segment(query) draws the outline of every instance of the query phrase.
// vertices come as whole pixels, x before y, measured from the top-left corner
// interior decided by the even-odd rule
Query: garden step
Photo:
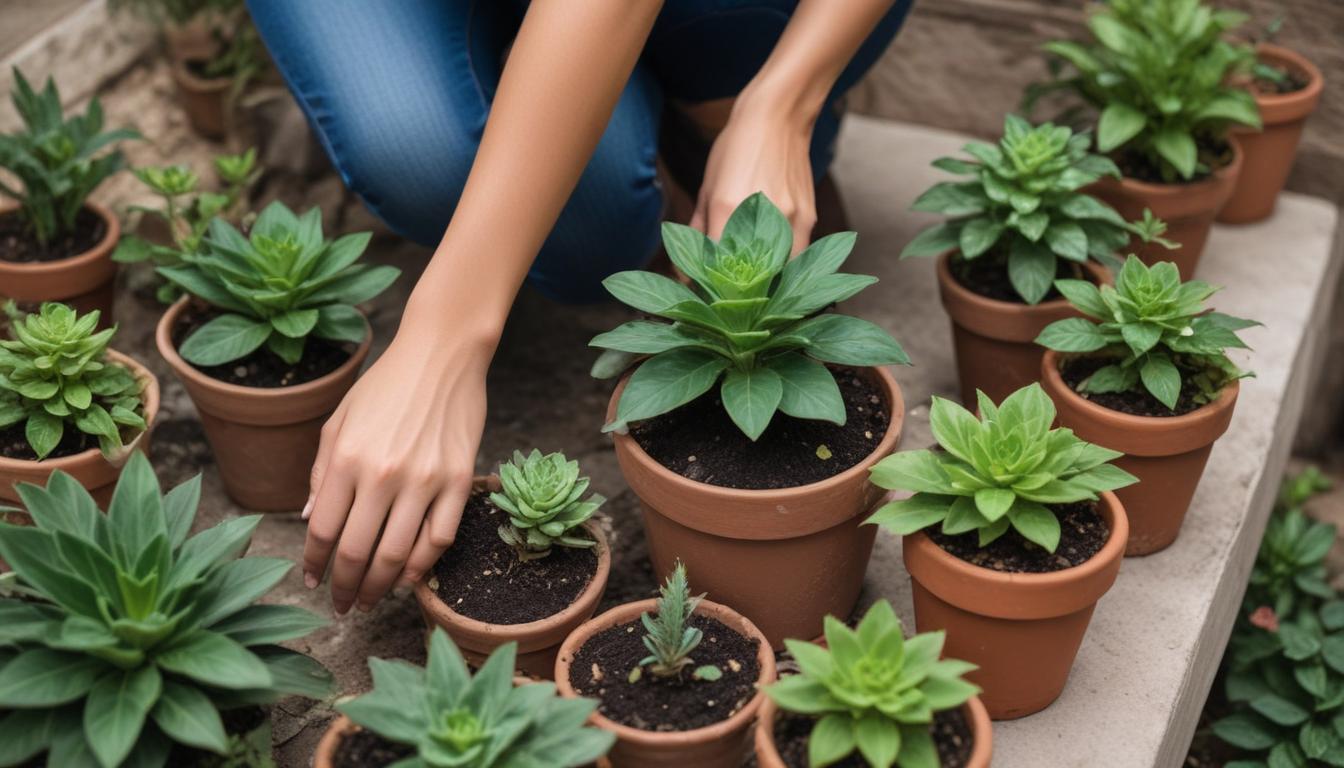
[[[1323,200],[1285,193],[1275,217],[1256,226],[1216,227],[1196,276],[1226,288],[1210,302],[1218,309],[1265,323],[1242,334],[1255,351],[1233,353],[1233,360],[1258,374],[1244,383],[1232,426],[1215,447],[1179,540],[1165,552],[1124,561],[1117,583],[1098,606],[1065,692],[1049,709],[1025,719],[995,724],[994,765],[998,768],[1174,768],[1181,765],[1218,666],[1298,424],[1307,408],[1306,391],[1321,352],[1329,298],[1341,261],[1333,243],[1338,210]],[[847,271],[878,275],[882,283],[852,301],[846,311],[881,323],[905,345],[916,367],[897,370],[908,408],[903,448],[926,447],[932,443],[927,421],[929,395],[956,397],[957,383],[948,321],[939,303],[932,259],[898,260],[899,250],[935,217],[907,211],[915,196],[947,175],[927,166],[936,157],[958,153],[966,137],[926,128],[852,117],[841,136],[835,175],[859,242]],[[902,566],[899,538],[882,532],[874,552],[865,599],[890,598],[913,630],[909,577]]]

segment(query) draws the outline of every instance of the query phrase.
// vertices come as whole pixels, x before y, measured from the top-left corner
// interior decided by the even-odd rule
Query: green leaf
[[[900,258],[936,256],[960,246],[960,223],[941,222],[923,230],[903,248],[900,254]]]
[[[1148,355],[1140,370],[1140,375],[1146,390],[1170,409],[1174,410],[1179,399],[1181,384],[1181,377],[1179,371],[1169,358],[1163,355]]]
[[[952,497],[922,493],[918,493],[910,498],[889,502],[881,507],[868,518],[865,523],[879,525],[899,535],[908,535],[942,521],[947,515],[953,500]]]
[[[273,332],[270,323],[258,321],[234,314],[226,314],[215,318],[193,332],[178,349],[183,358],[194,364],[203,366],[218,365],[242,358],[258,349]]]
[[[56,720],[56,710],[51,709],[29,710],[19,709],[0,716],[0,733],[6,737],[0,740],[0,765],[21,766],[48,748],[54,735]]]
[[[311,331],[312,335],[325,339],[360,344],[369,333],[368,325],[362,314],[352,306],[340,304],[331,304],[319,308],[316,322]]]
[[[872,768],[889,768],[895,763],[901,744],[900,731],[896,723],[879,712],[870,711],[858,720],[853,728],[858,750]]]
[[[678,326],[666,323],[637,320],[625,323],[610,331],[597,335],[589,342],[589,346],[610,349],[615,349],[637,354],[655,354],[683,347],[707,346],[706,342],[685,332]]]
[[[965,408],[949,400],[933,396],[929,416],[931,430],[935,440],[950,454],[967,462],[973,462],[973,444],[981,432],[981,424],[972,413]]]
[[[225,618],[247,606],[274,588],[294,565],[290,560],[279,558],[247,557],[225,563],[217,568],[209,575],[198,602],[199,620],[202,626],[209,627],[215,622]]]
[[[1131,140],[1143,130],[1147,124],[1147,118],[1142,112],[1128,105],[1112,101],[1102,112],[1098,121],[1097,143],[1099,152],[1110,152]]]
[[[162,694],[151,713],[154,722],[163,732],[177,742],[224,755],[228,748],[229,740],[218,712],[208,697],[198,688],[168,680],[163,683]]]
[[[294,606],[261,604],[248,606],[208,626],[211,630],[221,633],[246,646],[278,643],[303,637],[327,624],[326,620],[306,610]]]
[[[700,302],[699,298],[685,286],[664,276],[642,271],[626,271],[611,275],[602,282],[605,288],[618,300],[637,310],[656,315],[663,315],[671,308],[683,302]]]
[[[1051,225],[1045,232],[1045,242],[1056,255],[1078,262],[1085,262],[1088,257],[1088,238],[1082,227],[1078,224],[1071,222],[1059,222]]]
[[[59,443],[63,435],[64,429],[64,422],[59,418],[44,412],[31,412],[25,424],[25,437],[29,445],[40,460],[51,453]]]
[[[1153,145],[1159,155],[1173,166],[1183,178],[1188,179],[1193,176],[1197,166],[1198,152],[1194,137],[1187,131],[1172,128],[1164,130],[1156,134],[1153,139]]]
[[[781,401],[783,390],[782,378],[771,368],[761,368],[745,371],[729,368],[720,390],[723,405],[736,425],[753,441],[759,438],[769,424]]]
[[[862,367],[895,364],[909,364],[909,358],[892,336],[882,328],[868,321],[853,317],[835,314],[824,314],[801,322],[792,331],[811,342],[805,351],[807,355],[822,362]]]
[[[159,697],[162,687],[162,679],[157,668],[150,664],[133,670],[111,672],[99,680],[89,693],[84,709],[84,733],[90,747],[104,768],[117,768],[135,746],[149,712]]]
[[[1055,255],[1046,247],[1022,238],[1015,238],[1012,244],[1009,256],[1008,267],[1009,278],[1014,288],[1026,303],[1033,305],[1040,302],[1048,292],[1054,280],[1057,268]]]
[[[1213,731],[1218,738],[1231,745],[1243,749],[1257,751],[1267,749],[1278,742],[1278,738],[1271,725],[1258,716],[1250,713],[1236,713],[1213,723]]]
[[[744,247],[758,241],[764,246],[769,254],[771,266],[768,271],[773,273],[783,268],[792,250],[793,234],[791,225],[777,207],[760,191],[749,196],[732,212],[723,229],[720,247],[732,242]]]
[[[1054,322],[1044,328],[1035,341],[1046,348],[1061,352],[1091,352],[1103,349],[1109,342],[1105,334],[1099,326],[1083,318],[1066,318]]]
[[[767,364],[779,377],[782,387],[778,409],[795,418],[820,420],[842,425],[847,421],[844,401],[834,377],[823,365],[801,354],[791,353],[769,359]]]
[[[707,282],[703,266],[712,260],[716,249],[714,243],[702,232],[691,227],[671,222],[663,222],[661,229],[664,248],[670,259],[679,270],[694,281],[701,284]]]
[[[1091,283],[1083,280],[1055,280],[1055,287],[1075,308],[1092,318],[1101,319],[1110,317],[1110,311],[1102,299],[1099,289]]]
[[[1016,495],[1011,489],[997,488],[986,488],[975,491],[974,498],[977,509],[985,519],[991,522],[996,521],[1008,512],[1016,500]]]
[[[879,461],[870,471],[871,480],[880,487],[890,490],[905,490],[914,492],[944,495],[950,491],[949,480],[938,459],[931,451],[921,449],[897,452]]]
[[[317,324],[320,312],[316,309],[296,309],[270,318],[271,326],[278,332],[289,338],[303,338],[312,332]]]
[[[604,432],[622,427],[630,422],[650,418],[672,410],[700,396],[710,389],[728,365],[727,359],[711,353],[694,349],[677,349],[654,356],[642,364],[630,378],[619,400],[615,421],[605,426]]]
[[[1052,511],[1040,504],[1019,499],[1008,512],[1008,517],[1014,529],[1025,538],[1037,544],[1052,554],[1058,546],[1061,533],[1059,522]]]
[[[1122,337],[1134,357],[1142,356],[1158,344],[1163,334],[1163,329],[1155,323],[1140,322],[1127,322],[1120,327]]]
[[[269,687],[272,682],[271,674],[259,658],[236,641],[216,632],[199,630],[187,636],[156,656],[156,661],[161,668],[205,684],[232,690]]]
[[[973,259],[989,250],[998,240],[1003,233],[1005,227],[1002,223],[990,218],[973,218],[965,222],[961,229],[958,244],[963,256],[968,259]]]
[[[849,717],[839,714],[828,714],[817,721],[808,738],[808,746],[809,764],[813,766],[823,766],[831,764],[852,753],[857,748],[855,729]]]
[[[51,707],[77,700],[86,695],[107,667],[97,659],[79,654],[37,648],[24,651],[0,669],[0,707],[17,708]]]
[[[1308,711],[1286,699],[1273,694],[1268,694],[1254,699],[1250,701],[1251,708],[1271,721],[1283,726],[1294,726],[1306,721],[1310,715]]]
[[[356,266],[348,269],[340,276],[303,299],[304,306],[313,307],[325,304],[340,303],[353,305],[368,301],[380,294],[392,285],[400,277],[400,270],[389,266]]]

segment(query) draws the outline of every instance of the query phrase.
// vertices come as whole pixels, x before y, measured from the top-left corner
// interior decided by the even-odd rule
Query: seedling
[[[494,505],[509,515],[509,522],[499,527],[499,536],[517,551],[520,560],[531,560],[548,556],[553,547],[588,548],[595,546],[595,540],[574,534],[606,500],[600,493],[581,499],[591,483],[588,477],[580,477],[578,462],[569,460],[560,452],[543,455],[535,449],[527,457],[515,450],[512,462],[502,463],[498,469],[503,491],[490,494],[490,498]]]
[[[642,641],[650,653],[629,673],[628,680],[633,684],[640,680],[645,668],[657,678],[680,678],[685,670],[695,664],[691,655],[703,640],[703,631],[687,623],[705,595],[691,596],[684,564],[678,561],[672,573],[660,588],[660,596],[657,600],[656,615],[642,614],[641,621],[646,631]],[[722,670],[713,665],[700,665],[693,670],[692,679],[712,681],[722,678]]]

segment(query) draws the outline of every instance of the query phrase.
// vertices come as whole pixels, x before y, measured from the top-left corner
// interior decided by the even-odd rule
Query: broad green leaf
[[[849,717],[839,714],[827,714],[819,720],[813,728],[808,739],[809,764],[815,766],[825,766],[837,761],[853,752],[857,746],[855,730]]]
[[[642,364],[630,378],[619,400],[615,421],[605,426],[604,431],[622,428],[630,422],[650,418],[667,412],[695,399],[710,389],[728,365],[727,359],[711,353],[694,349],[677,349],[654,356]]]
[[[981,425],[974,415],[963,407],[949,400],[933,396],[929,416],[931,430],[935,439],[947,452],[967,462],[974,462],[972,444],[978,437],[981,431]]]
[[[1158,154],[1175,168],[1182,178],[1189,179],[1195,174],[1198,156],[1198,151],[1194,137],[1189,132],[1172,128],[1158,132],[1153,139],[1153,144]]]
[[[1061,352],[1090,352],[1100,350],[1109,344],[1108,338],[1096,324],[1083,318],[1076,318],[1058,320],[1045,327],[1035,341],[1046,348]]]
[[[1008,517],[1014,529],[1025,538],[1039,545],[1047,551],[1053,553],[1057,548],[1061,533],[1060,525],[1054,513],[1040,504],[1018,500],[1008,512]]]
[[[52,707],[79,699],[89,692],[102,674],[109,669],[104,663],[92,657],[40,648],[23,651],[0,669],[0,708],[19,708]]]
[[[215,318],[193,332],[179,347],[178,352],[187,360],[197,365],[218,365],[236,360],[253,352],[263,344],[273,331],[270,323],[257,321],[238,314],[226,314]]]
[[[656,315],[662,315],[673,306],[687,301],[698,302],[698,297],[687,288],[679,283],[664,276],[642,271],[626,271],[614,274],[604,280],[603,285],[618,300],[637,310]]]
[[[897,452],[883,459],[871,468],[870,475],[873,482],[883,488],[891,490],[905,490],[918,493],[947,494],[949,487],[949,480],[938,459],[931,451],[921,449]]]
[[[269,318],[271,325],[278,333],[291,338],[303,338],[313,331],[318,322],[319,314],[318,309],[296,309]]]
[[[868,712],[857,721],[853,729],[858,750],[872,768],[889,768],[893,765],[900,751],[900,730],[895,722],[878,712]]]
[[[1140,375],[1146,390],[1167,407],[1174,410],[1179,398],[1181,387],[1181,376],[1179,371],[1168,357],[1154,354],[1148,355],[1140,370]]]
[[[793,240],[792,227],[777,207],[760,191],[749,196],[734,210],[725,224],[718,248],[734,242],[743,247],[758,242],[762,244],[770,255],[770,272],[774,273],[783,268],[792,250]]]
[[[236,641],[216,632],[198,630],[156,655],[156,662],[163,669],[205,684],[226,689],[267,688],[272,682],[271,674],[259,658]]]
[[[935,256],[959,247],[960,225],[946,222],[941,222],[923,230],[902,249],[900,258]]]
[[[782,378],[771,368],[759,368],[748,371],[730,368],[724,378],[720,391],[722,401],[725,409],[736,425],[753,441],[759,438],[769,424],[780,403],[783,393]]]
[[[294,606],[261,604],[247,606],[218,621],[211,624],[206,628],[226,635],[245,646],[278,643],[303,637],[327,624],[326,620],[306,610]]]
[[[1143,130],[1147,124],[1147,117],[1140,111],[1122,102],[1112,102],[1102,112],[1098,121],[1097,143],[1099,152],[1110,152],[1131,140]]]
[[[99,680],[89,693],[85,704],[83,721],[85,736],[91,749],[105,768],[116,768],[129,754],[135,745],[150,711],[158,700],[163,682],[158,669],[150,664],[131,670],[110,672]]]
[[[359,344],[369,333],[368,325],[362,313],[352,306],[340,304],[321,306],[317,311],[317,320],[311,331],[313,335],[320,338]]]
[[[864,523],[879,525],[899,535],[908,535],[942,521],[947,515],[953,502],[953,497],[924,493],[919,493],[909,498],[886,503],[870,516]]]
[[[1011,284],[1027,304],[1035,304],[1041,301],[1047,294],[1055,278],[1057,268],[1055,256],[1048,247],[1021,238],[1013,239],[1008,262],[1008,272]]]
[[[795,418],[822,420],[841,425],[846,421],[845,404],[833,374],[821,364],[801,354],[791,353],[769,359],[767,364],[779,377],[782,387],[778,409]]]
[[[682,347],[704,347],[709,346],[707,342],[682,330],[676,325],[666,323],[637,320],[628,322],[610,331],[597,335],[589,342],[589,346],[610,349],[615,349],[637,354],[655,354]]]
[[[155,724],[174,741],[221,754],[227,750],[229,740],[218,712],[208,697],[199,688],[166,680],[163,684],[162,694],[151,712]]]
[[[856,366],[872,366],[896,364],[909,364],[909,358],[897,342],[883,329],[868,321],[853,317],[835,314],[824,314],[801,322],[792,332],[808,340],[810,344],[805,351],[807,355],[822,362]]]

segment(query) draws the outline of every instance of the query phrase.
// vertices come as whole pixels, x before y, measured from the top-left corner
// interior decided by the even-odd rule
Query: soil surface
[[[233,735],[246,734],[262,726],[270,716],[267,710],[258,706],[224,710],[220,714],[226,733]],[[214,753],[186,746],[180,743],[174,742],[166,764],[175,768],[198,768],[217,765],[219,758]]]
[[[1190,179],[1180,179],[1170,180],[1163,176],[1161,167],[1150,158],[1134,151],[1118,150],[1111,155],[1125,178],[1153,184],[1194,184],[1205,180],[1211,176],[1213,171],[1219,170],[1231,164],[1234,158],[1234,153],[1230,144],[1224,140],[1212,140],[1205,137],[1197,137],[1198,154],[1197,161],[1198,168]]]
[[[442,601],[456,612],[470,618],[495,624],[510,625],[540,620],[559,613],[575,601],[595,575],[599,559],[594,548],[581,549],[556,546],[547,557],[520,562],[513,548],[499,537],[498,527],[508,522],[508,515],[489,502],[488,493],[480,492],[469,498],[454,544],[433,567],[431,586]]]
[[[415,747],[390,741],[368,730],[361,729],[348,734],[338,743],[333,760],[335,768],[383,768],[416,753]]]
[[[1150,417],[1167,417],[1183,415],[1197,410],[1202,406],[1194,401],[1194,389],[1185,384],[1185,380],[1195,372],[1185,369],[1181,370],[1183,385],[1175,410],[1170,409],[1145,389],[1113,393],[1088,393],[1079,391],[1078,386],[1088,377],[1112,361],[1104,358],[1083,356],[1065,359],[1060,370],[1061,376],[1067,385],[1081,397],[1111,410],[1137,416]]]
[[[833,368],[845,403],[847,419],[844,427],[821,421],[797,419],[777,412],[765,432],[753,443],[729,418],[721,403],[717,386],[696,400],[669,413],[632,425],[631,436],[656,462],[689,479],[715,486],[742,489],[772,489],[798,487],[830,478],[854,466],[870,455],[885,435],[890,419],[879,387],[847,368]]]
[[[1293,93],[1306,89],[1310,84],[1310,80],[1303,72],[1290,68],[1266,64],[1283,75],[1281,82],[1265,78],[1256,78],[1252,84],[1252,90],[1258,95],[1284,95]]]
[[[945,551],[971,564],[1001,572],[1016,573],[1047,573],[1078,566],[1089,560],[1104,546],[1110,535],[1110,529],[1097,509],[1097,501],[1085,501],[1072,504],[1046,505],[1056,513],[1062,527],[1059,545],[1053,554],[1024,538],[1012,529],[984,548],[978,547],[978,534],[974,532],[952,536],[948,536],[933,528],[928,530],[931,539]]]
[[[280,388],[298,385],[318,379],[336,370],[352,356],[358,347],[354,344],[332,341],[309,336],[303,354],[298,364],[290,365],[263,346],[248,355],[228,363],[212,366],[200,366],[187,363],[209,377],[235,385],[262,388]],[[171,335],[173,343],[177,348],[197,329],[224,313],[212,308],[199,308],[189,305],[179,317]]]
[[[941,768],[962,768],[968,763],[973,746],[971,729],[961,709],[937,712],[930,727],[939,756]],[[782,712],[776,716],[774,727],[775,746],[787,768],[809,768],[808,753],[808,738],[818,718]],[[857,751],[840,761],[831,764],[830,768],[868,768],[868,764]]]
[[[27,461],[35,461],[39,459],[30,446],[25,435],[25,422],[0,429],[0,455],[6,458]],[[48,454],[47,459],[62,458],[100,447],[97,438],[83,433],[71,424],[66,424],[60,440],[55,449]]]
[[[682,678],[660,679],[645,669],[636,683],[629,683],[628,674],[649,654],[642,641],[644,631],[639,620],[609,628],[590,638],[579,650],[571,667],[571,683],[580,694],[600,700],[598,711],[613,721],[646,731],[668,732],[692,730],[726,720],[739,711],[756,695],[755,687],[759,674],[757,641],[743,636],[713,618],[693,614],[689,622],[703,631],[703,640],[691,655],[694,662]],[[718,681],[692,680],[691,669],[706,664],[716,665],[724,673]]]
[[[60,235],[44,246],[36,240],[16,210],[0,215],[0,261],[19,263],[33,263],[58,261],[81,255],[96,246],[106,234],[107,226],[103,219],[91,210],[84,208],[77,214],[74,229],[70,232]]]
[[[957,255],[951,261],[950,272],[959,284],[978,295],[999,301],[1022,305],[1027,305],[1013,286],[1009,277],[1006,253],[992,251],[970,260]],[[1087,279],[1086,274],[1078,264],[1062,258],[1056,258],[1057,268],[1055,279]],[[1047,301],[1062,297],[1053,285],[1042,300]]]

